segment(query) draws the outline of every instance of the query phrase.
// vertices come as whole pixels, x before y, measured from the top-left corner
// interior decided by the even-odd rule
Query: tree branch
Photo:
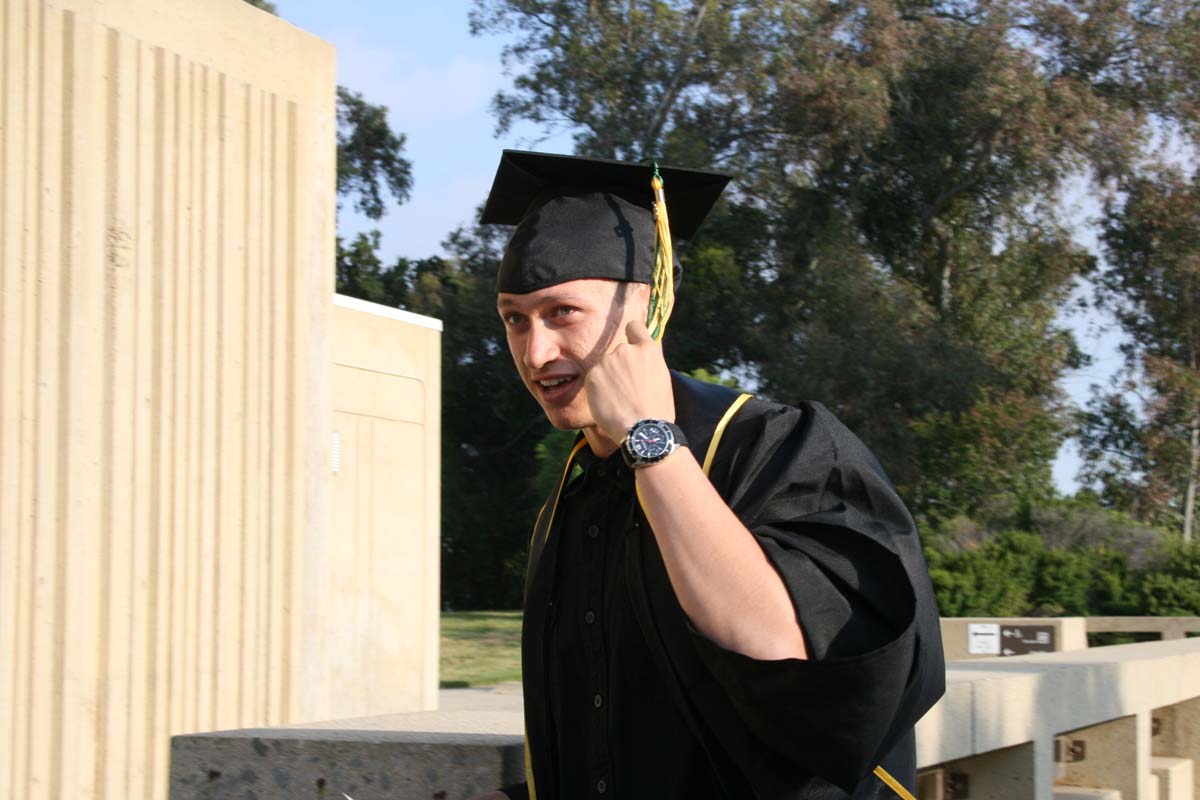
[[[712,4],[712,0],[703,0],[694,7],[692,20],[684,43],[681,47],[675,69],[662,98],[651,118],[651,122],[642,138],[643,156],[648,154],[659,137],[666,122],[667,116],[677,99],[682,87],[682,79],[687,67],[691,61],[695,43],[698,37],[703,18]]]
[[[954,199],[977,183],[990,161],[994,150],[994,144],[998,131],[994,129],[988,133],[984,143],[984,151],[963,180],[945,190],[936,197],[922,216],[921,225],[928,224],[931,219],[943,211]]]

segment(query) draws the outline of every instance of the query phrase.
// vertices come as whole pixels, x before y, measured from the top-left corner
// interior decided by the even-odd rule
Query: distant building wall
[[[301,666],[313,638],[314,549],[328,520],[329,373],[334,211],[334,52],[329,45],[237,0],[0,0],[0,682],[0,798],[162,798],[166,789],[169,734],[296,721],[321,688]]]
[[[318,618],[304,658],[312,689],[305,698],[304,717],[313,720],[435,709],[438,685],[440,506],[440,321],[338,295],[333,312],[332,337],[333,362],[332,393],[331,519],[326,534],[313,543],[315,564],[309,610]]]

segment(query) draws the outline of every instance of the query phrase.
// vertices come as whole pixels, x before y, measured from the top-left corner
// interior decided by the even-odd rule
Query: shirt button
[[[605,780],[602,779],[597,781],[596,788],[597,793],[601,794],[605,794],[607,789],[607,785]]]
[[[587,534],[590,538],[594,539],[598,537],[599,533],[599,527],[593,524],[589,526],[587,530]]]
[[[596,616],[594,611],[588,610],[584,616],[585,622],[590,625],[595,621]]]
[[[602,706],[603,702],[602,694],[596,693],[593,699],[594,707],[598,709]]]

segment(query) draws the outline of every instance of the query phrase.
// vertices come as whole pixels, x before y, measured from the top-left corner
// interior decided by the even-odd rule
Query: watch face
[[[648,423],[640,426],[632,433],[629,439],[629,446],[631,450],[639,459],[656,459],[667,453],[670,447],[673,437],[669,429],[661,424],[653,423]]]

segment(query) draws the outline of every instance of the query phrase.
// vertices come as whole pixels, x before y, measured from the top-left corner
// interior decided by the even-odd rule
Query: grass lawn
[[[443,689],[494,684],[521,679],[520,651],[521,611],[480,611],[476,612],[445,612],[441,614],[440,655],[440,684]]]

